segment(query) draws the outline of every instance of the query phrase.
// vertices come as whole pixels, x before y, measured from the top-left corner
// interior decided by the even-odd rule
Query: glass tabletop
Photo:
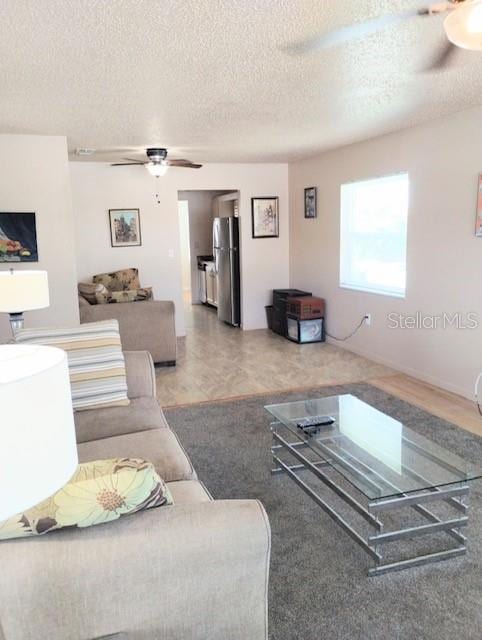
[[[482,477],[482,470],[417,433],[403,424],[350,394],[265,406],[266,410],[334,468],[371,500],[459,483]],[[302,418],[313,416],[332,416],[335,421],[330,426],[321,426],[317,435],[307,436],[295,424]]]

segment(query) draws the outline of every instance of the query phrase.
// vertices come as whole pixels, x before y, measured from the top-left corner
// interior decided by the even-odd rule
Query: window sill
[[[378,289],[371,289],[371,288],[352,285],[342,284],[340,282],[339,287],[343,289],[351,290],[366,293],[378,295],[382,295],[386,297],[392,297],[401,299],[405,299],[406,296],[406,292],[404,293],[391,292]]]

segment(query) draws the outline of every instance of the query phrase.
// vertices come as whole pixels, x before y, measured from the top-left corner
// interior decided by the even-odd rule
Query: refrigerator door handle
[[[234,270],[234,262],[235,250],[231,248],[230,255],[230,267],[231,289],[231,298],[230,302],[231,310],[231,322],[234,326],[235,322],[235,316],[234,297],[235,293],[234,288],[235,277]]]

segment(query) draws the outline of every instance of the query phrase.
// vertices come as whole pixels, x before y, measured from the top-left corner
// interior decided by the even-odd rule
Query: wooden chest
[[[286,308],[287,314],[300,320],[305,320],[323,318],[325,314],[325,300],[320,298],[311,296],[306,296],[302,297],[292,297],[288,298]]]

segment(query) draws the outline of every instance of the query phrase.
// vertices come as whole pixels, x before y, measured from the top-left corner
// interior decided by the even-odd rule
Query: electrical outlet
[[[364,317],[365,319],[365,324],[370,327],[372,318],[370,313],[366,313]]]

